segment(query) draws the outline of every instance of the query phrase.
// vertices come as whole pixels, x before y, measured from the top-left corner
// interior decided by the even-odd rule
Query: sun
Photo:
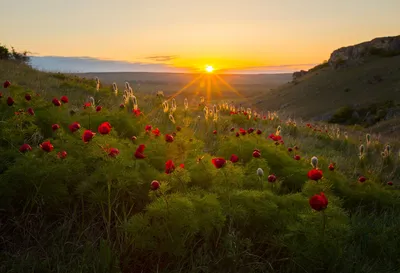
[[[207,71],[205,72],[212,73],[214,70],[213,66],[207,65],[205,69]]]

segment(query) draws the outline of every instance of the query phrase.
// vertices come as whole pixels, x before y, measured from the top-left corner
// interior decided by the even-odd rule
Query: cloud
[[[228,74],[232,73],[233,74],[261,74],[282,73],[290,73],[301,70],[307,70],[317,65],[318,64],[284,64],[286,65],[266,66],[249,67],[241,68],[235,68],[223,70],[222,72]]]
[[[158,62],[168,62],[170,61],[178,58],[178,56],[174,55],[163,55],[159,56],[149,56],[144,59],[152,60]]]

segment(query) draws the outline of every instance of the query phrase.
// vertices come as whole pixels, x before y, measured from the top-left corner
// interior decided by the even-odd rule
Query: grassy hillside
[[[205,112],[199,98],[185,107],[183,99],[176,100],[176,110],[169,99],[137,93],[137,105],[134,101],[123,102],[121,92],[115,96],[107,86],[96,91],[96,82],[75,77],[42,73],[21,65],[0,61],[0,82],[10,81],[1,90],[0,115],[0,272],[102,272],[107,273],[166,272],[278,272],[282,273],[297,272],[385,273],[400,271],[398,248],[400,244],[400,195],[399,142],[372,136],[368,143],[363,132],[347,128],[347,133],[334,125],[297,123],[274,116],[270,119],[255,116],[255,110],[235,111],[220,100],[215,112]],[[62,96],[68,96],[69,102],[58,102]],[[366,147],[360,155],[360,143]],[[163,103],[168,103],[168,110],[164,111]]]
[[[327,118],[340,107],[348,105],[356,105],[367,106],[373,103],[382,102],[389,100],[400,102],[400,56],[397,56],[388,58],[376,57],[368,59],[363,65],[350,67],[338,70],[327,67],[313,71],[293,82],[282,86],[270,92],[261,95],[255,99],[255,107],[267,108],[281,111],[296,117],[302,117],[307,119],[314,118]]]

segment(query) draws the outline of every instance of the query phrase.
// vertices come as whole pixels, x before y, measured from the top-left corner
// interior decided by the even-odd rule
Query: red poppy
[[[289,147],[288,150],[288,152],[292,152],[293,150],[293,148]]]
[[[83,139],[84,143],[87,143],[92,140],[92,139],[95,135],[95,133],[90,130],[85,130],[82,136],[82,141]]]
[[[165,173],[168,174],[172,173],[175,169],[175,166],[172,160],[168,160],[165,164]]]
[[[256,133],[259,135],[263,134],[262,133],[262,132],[259,128]]]
[[[26,94],[25,97],[26,100],[29,101],[32,99],[32,98],[30,94]]]
[[[150,132],[152,130],[152,126],[150,125],[146,125],[145,127],[145,131],[148,132]]]
[[[144,159],[146,157],[143,153],[146,146],[144,144],[140,144],[136,151],[135,152],[134,156],[136,157],[134,158],[140,159]]]
[[[85,104],[84,102],[83,108],[86,109],[90,107],[91,107],[91,102],[86,102]]]
[[[2,92],[0,92],[0,98],[4,97],[3,96]]]
[[[51,141],[46,141],[39,145],[42,150],[47,152],[51,152],[54,148],[54,146],[49,142]]]
[[[326,209],[328,204],[328,200],[322,191],[320,194],[317,194],[313,196],[309,199],[309,203],[312,209],[319,211]]]
[[[250,134],[254,132],[254,129],[252,128],[250,128],[246,131]]]
[[[70,125],[69,126],[69,130],[73,133],[80,129],[81,127],[79,123],[77,122],[75,122]]]
[[[390,181],[386,183],[388,184],[386,185],[393,186],[393,182],[391,181]]]
[[[152,132],[156,137],[160,136],[160,131],[157,127],[156,129],[152,130]]]
[[[54,105],[58,107],[59,106],[61,106],[61,102],[56,98],[53,98],[52,102],[53,104]]]
[[[362,176],[360,176],[358,180],[359,182],[363,183],[368,179],[366,177]]]
[[[102,110],[102,106],[97,106],[96,108],[96,112],[100,112]]]
[[[247,134],[246,129],[245,131],[242,127],[241,129],[240,127],[239,132],[241,135],[246,135]]]
[[[233,154],[232,154],[230,158],[230,161],[233,163],[235,163],[239,161],[239,157],[237,155]]]
[[[179,126],[177,126],[176,129],[179,133],[181,131],[181,127]]]
[[[3,87],[6,88],[8,88],[11,84],[11,82],[7,80],[3,83]]]
[[[302,158],[298,155],[295,155],[294,158],[294,159],[298,161]]]
[[[68,97],[66,96],[62,96],[60,100],[64,103],[68,103],[69,101]]]
[[[239,132],[236,132],[236,137],[240,137],[240,136]]]
[[[313,169],[308,172],[308,178],[311,180],[317,181],[321,179],[323,176],[323,172],[321,170],[317,169]]]
[[[26,151],[31,151],[32,149],[30,145],[28,144],[24,144],[20,147],[19,151],[23,153],[28,152]]]
[[[272,183],[276,181],[276,176],[273,174],[272,174],[268,176],[268,182]]]
[[[282,137],[280,135],[270,134],[269,137],[271,139],[274,141],[278,141],[282,140]]]
[[[156,190],[160,188],[160,182],[156,180],[153,180],[151,183],[151,189],[155,191]]]
[[[7,102],[8,106],[12,106],[14,103],[14,101],[12,97],[8,97],[7,100]]]
[[[125,106],[124,104],[120,104],[120,106],[118,106],[122,109],[126,107]]]
[[[67,156],[67,152],[65,151],[61,151],[63,152],[58,152],[57,155],[57,157],[61,159],[65,159]]]
[[[136,116],[140,116],[141,114],[141,113],[140,109],[135,109],[132,111],[135,115]]]
[[[252,156],[255,158],[260,158],[261,156],[261,152],[260,151],[256,149],[256,150],[253,151]]]
[[[235,128],[233,127],[229,130],[232,132],[234,132]]]
[[[225,165],[226,161],[224,158],[213,158],[211,161],[214,166],[218,169],[223,167]]]
[[[183,169],[184,169],[185,165],[183,163],[178,166]]]
[[[29,114],[30,115],[34,116],[35,114],[33,109],[32,108],[28,108],[27,111]]]
[[[103,122],[103,123],[99,125],[98,130],[99,133],[103,135],[109,134],[111,130],[112,127],[111,126],[109,122]]]
[[[172,143],[174,141],[174,137],[172,135],[166,134],[165,137],[166,142]]]
[[[214,129],[213,134],[216,135],[217,133],[216,129],[215,131]]]
[[[114,158],[118,155],[119,155],[120,152],[119,151],[117,148],[111,148],[108,150],[108,154],[110,157],[114,157]]]
[[[334,171],[335,169],[335,164],[334,163],[330,163],[330,166],[329,164],[328,168],[330,171]]]

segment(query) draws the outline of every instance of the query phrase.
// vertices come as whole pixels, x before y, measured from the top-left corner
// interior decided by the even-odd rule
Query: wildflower
[[[254,129],[253,128],[249,128],[247,131],[248,134],[250,134],[254,132]]]
[[[314,156],[311,158],[311,165],[312,165],[314,169],[316,169],[318,164],[318,158]]]
[[[62,96],[60,100],[61,100],[62,103],[68,103],[69,101],[68,97],[66,96]]]
[[[102,105],[101,107],[100,105],[96,107],[96,112],[100,112],[102,109]]]
[[[270,134],[269,137],[271,139],[274,141],[278,141],[282,140],[282,137],[279,135]]]
[[[160,136],[160,131],[157,127],[156,129],[152,130],[153,135],[157,136],[156,137]]]
[[[46,141],[39,145],[42,150],[47,152],[51,152],[54,148],[54,146],[49,142],[51,141]]]
[[[85,104],[84,102],[83,108],[86,109],[92,106],[91,102],[86,102]]]
[[[32,149],[30,145],[28,144],[23,144],[19,149],[20,152],[24,153],[28,151],[31,151]]]
[[[118,95],[118,88],[116,83],[114,82],[113,81],[112,88],[115,95]]]
[[[241,129],[240,127],[239,132],[241,135],[246,135],[247,133],[247,131],[242,128]]]
[[[148,132],[150,132],[152,130],[152,126],[150,125],[146,125],[145,127],[145,131]]]
[[[295,155],[294,158],[295,160],[299,161],[301,159],[300,155]]]
[[[109,122],[103,122],[103,123],[99,125],[98,130],[99,133],[103,135],[109,134],[112,128]]]
[[[308,172],[308,178],[311,180],[316,181],[320,180],[323,176],[323,172],[321,170],[317,169],[313,169]]]
[[[363,144],[361,144],[359,148],[359,153],[360,151],[359,156],[359,157],[361,160],[364,156],[364,153],[365,149]]]
[[[140,109],[133,109],[132,112],[133,112],[135,116],[140,116],[141,114],[141,113]]]
[[[132,136],[131,139],[134,143],[137,139],[137,137],[136,136]]]
[[[328,168],[330,171],[334,171],[335,169],[335,164],[334,163],[330,163],[330,166],[329,164]]]
[[[260,158],[261,156],[261,152],[259,150],[255,149],[252,154],[253,157],[256,158]]]
[[[386,183],[388,184],[386,185],[393,186],[393,182],[391,181],[390,181]]]
[[[226,161],[224,158],[213,158],[211,161],[214,166],[218,169],[223,167],[225,165]]]
[[[52,126],[52,130],[55,131],[59,129],[61,127],[57,124],[53,124]]]
[[[165,164],[165,173],[168,174],[172,173],[175,169],[175,166],[172,160],[168,160]]]
[[[320,194],[317,194],[313,196],[309,199],[309,203],[311,208],[317,211],[321,211],[327,208],[328,202],[328,200],[322,191]]]
[[[136,159],[144,159],[146,157],[143,153],[145,149],[146,146],[144,144],[140,144],[136,151],[135,151],[134,155]]]
[[[230,161],[233,163],[235,163],[239,161],[239,157],[237,155],[233,154],[232,154],[230,158]]]
[[[11,82],[7,80],[3,83],[3,87],[6,88],[8,88],[11,84]]]
[[[240,136],[239,132],[236,132],[236,137],[240,137]]]
[[[275,135],[278,136],[280,136],[281,131],[281,127],[280,124],[277,128]]]
[[[214,129],[213,134],[216,135],[217,133],[216,129],[215,131]]]
[[[233,127],[229,130],[232,132],[234,132],[235,128]]]
[[[292,152],[293,150],[293,148],[289,147],[288,146],[288,150],[287,148],[288,152]]]
[[[120,104],[119,108],[120,106],[120,110],[121,109],[125,108],[125,105],[124,104]]]
[[[295,150],[299,150],[299,147],[297,146],[294,147]]]
[[[179,133],[181,131],[181,127],[179,126],[177,126],[176,129]]]
[[[262,133],[262,132],[259,128],[256,133],[258,134],[256,135],[261,135]]]
[[[264,171],[260,168],[258,168],[256,172],[259,177],[265,176],[264,175]]]
[[[14,103],[14,99],[12,97],[8,97],[7,100],[7,104],[8,106],[12,106]]]
[[[61,106],[61,102],[56,98],[53,98],[52,102],[54,106],[58,106],[57,107]]]
[[[90,130],[85,130],[82,136],[82,141],[83,139],[84,143],[88,143],[95,135],[95,133]]]
[[[164,101],[162,104],[164,113],[167,113],[169,109],[169,106],[167,101]]]
[[[154,180],[150,183],[152,184],[150,185],[152,190],[154,191],[159,189],[160,187],[160,182],[156,180]]]
[[[273,174],[272,174],[268,176],[268,182],[273,183],[276,181],[276,176]]]
[[[185,165],[182,163],[178,166],[182,169],[184,169]]]
[[[25,94],[25,99],[28,101],[30,101],[32,98],[30,94]]]
[[[174,124],[175,124],[175,120],[172,114],[170,114],[169,117],[170,121]]]
[[[174,141],[174,137],[172,135],[166,134],[165,137],[166,142],[172,143]]]
[[[358,180],[359,182],[363,183],[368,179],[366,177],[362,176],[360,176]]]
[[[108,154],[110,157],[114,157],[114,158],[118,155],[119,155],[120,152],[119,151],[117,148],[111,148],[108,150]]]
[[[65,159],[67,156],[67,152],[66,151],[62,151],[57,153],[57,157],[61,159]]]
[[[33,116],[34,114],[35,116],[34,110],[32,108],[28,108],[27,111],[29,114]]]
[[[75,122],[70,125],[69,126],[69,130],[73,133],[80,129],[81,126],[80,125],[78,122]]]

